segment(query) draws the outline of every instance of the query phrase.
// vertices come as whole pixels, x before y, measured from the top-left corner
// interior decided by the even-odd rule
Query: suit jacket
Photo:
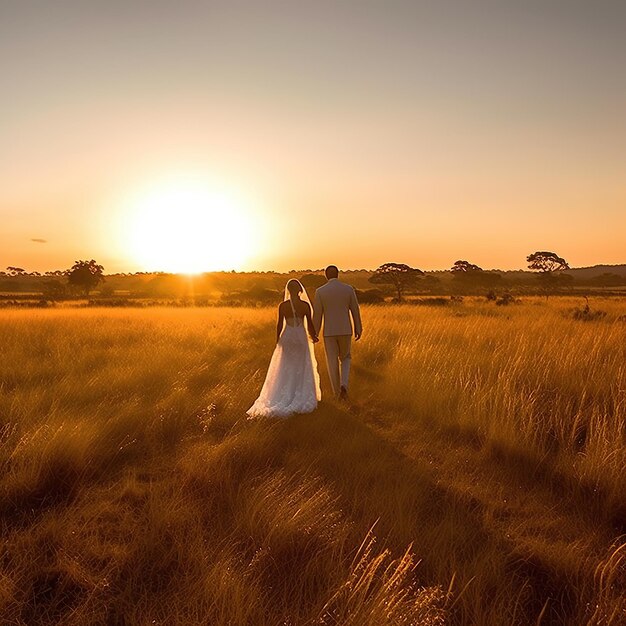
[[[319,333],[322,323],[322,317],[324,321],[324,336],[352,335],[353,330],[350,316],[351,312],[354,323],[354,329],[359,335],[362,331],[362,327],[359,307],[354,289],[349,285],[342,282],[337,279],[330,279],[326,284],[318,288],[315,295],[313,321],[316,332]]]

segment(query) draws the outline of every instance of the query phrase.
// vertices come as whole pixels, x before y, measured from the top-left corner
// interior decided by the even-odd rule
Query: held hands
[[[312,335],[310,336],[312,343],[318,343],[319,341],[319,337],[316,335]]]

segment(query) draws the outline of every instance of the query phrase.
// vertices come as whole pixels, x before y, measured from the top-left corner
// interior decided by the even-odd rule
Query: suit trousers
[[[324,336],[324,344],[328,371],[333,393],[338,397],[341,386],[348,388],[349,375],[351,362],[351,335],[337,335],[335,336]]]

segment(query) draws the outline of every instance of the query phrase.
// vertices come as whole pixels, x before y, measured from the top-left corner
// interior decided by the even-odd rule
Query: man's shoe
[[[339,395],[339,399],[343,401],[347,400],[348,398],[347,388],[345,386],[341,386]]]

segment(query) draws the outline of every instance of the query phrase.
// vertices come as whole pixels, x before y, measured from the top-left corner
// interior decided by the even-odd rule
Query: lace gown
[[[271,359],[266,378],[258,398],[246,414],[251,417],[285,417],[298,413],[309,413],[315,410],[321,397],[319,376],[314,351],[314,345],[310,340],[305,329],[303,319],[296,316],[292,303],[293,318],[287,319]]]

